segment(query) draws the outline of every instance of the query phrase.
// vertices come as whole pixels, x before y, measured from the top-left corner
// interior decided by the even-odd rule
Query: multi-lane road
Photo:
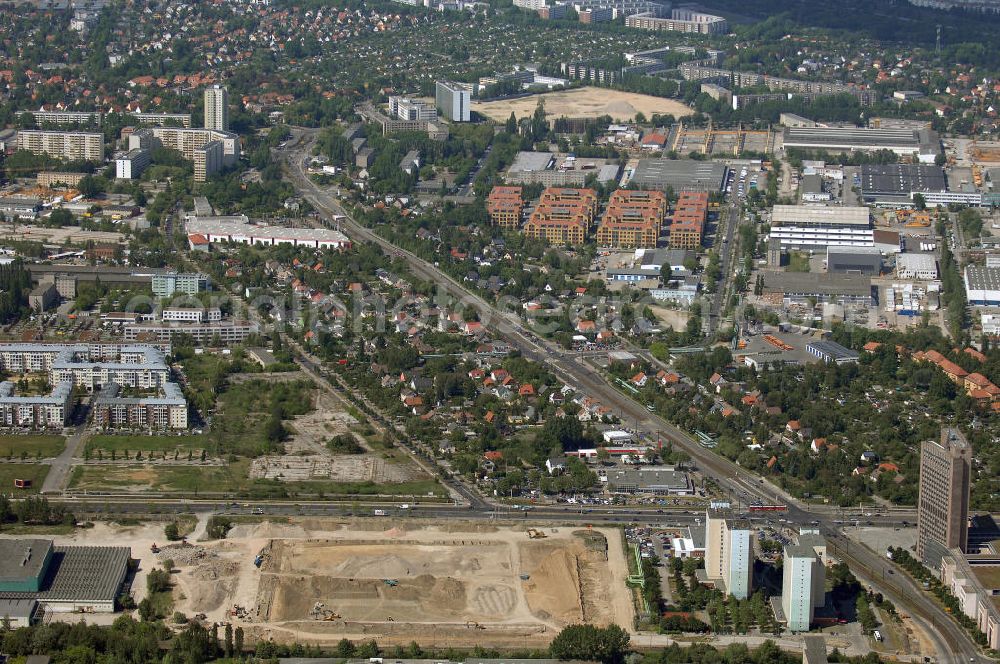
[[[622,419],[636,427],[670,439],[692,457],[703,475],[712,478],[724,489],[746,501],[786,504],[789,508],[784,516],[790,523],[818,528],[830,541],[832,550],[870,584],[878,589],[913,619],[936,648],[939,662],[988,662],[966,633],[933,601],[888,560],[861,545],[849,543],[836,522],[836,512],[801,503],[783,491],[701,446],[689,435],[614,388],[583,358],[566,354],[557,346],[534,335],[516,315],[499,310],[476,294],[469,291],[436,266],[395,245],[354,221],[338,201],[310,180],[304,166],[316,132],[296,129],[294,138],[282,152],[287,161],[288,176],[301,195],[326,216],[336,216],[338,225],[356,241],[375,243],[387,253],[405,260],[414,276],[436,284],[441,294],[449,295],[462,304],[475,306],[490,329],[513,345],[526,357],[545,365],[562,380],[613,408]],[[657,522],[675,517],[646,511],[627,511],[608,509],[577,515],[588,521]],[[421,515],[434,518],[487,517],[496,512],[474,504],[471,509],[421,508]],[[731,271],[732,243],[738,221],[738,210],[731,209],[720,251],[727,274]],[[531,511],[531,519],[566,519],[574,517],[574,511],[546,508]],[[723,302],[721,294],[715,301],[712,313],[717,319]],[[894,523],[890,520],[878,517],[880,523]]]

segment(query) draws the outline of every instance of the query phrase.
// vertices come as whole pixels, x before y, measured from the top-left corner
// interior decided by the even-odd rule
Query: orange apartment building
[[[590,189],[573,189],[550,187],[543,192],[539,202],[524,228],[525,235],[534,238],[543,239],[552,244],[581,244],[585,241],[596,214],[598,203],[596,192]]]
[[[524,204],[522,197],[522,188],[518,186],[494,186],[486,201],[487,211],[490,217],[491,223],[504,229],[512,230],[520,227]]]
[[[701,248],[707,218],[709,197],[707,192],[681,192],[674,211],[670,228],[669,243],[671,247],[696,250]]]
[[[612,195],[597,232],[598,245],[628,248],[656,248],[666,214],[667,203],[665,193],[658,191],[641,191],[617,190]]]

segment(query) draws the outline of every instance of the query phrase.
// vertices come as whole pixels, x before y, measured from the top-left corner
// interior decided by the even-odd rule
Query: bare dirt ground
[[[678,118],[691,115],[693,110],[679,101],[652,96],[592,87],[584,87],[570,90],[539,94],[515,99],[473,103],[472,109],[491,119],[501,122],[507,120],[513,111],[518,118],[531,117],[540,101],[544,103],[546,114],[551,117],[598,117],[607,114],[615,120],[630,120],[641,111],[647,118],[655,114],[671,114]]]
[[[167,553],[179,567],[177,609],[189,614],[206,613],[208,620],[229,621],[234,605],[246,608],[246,618],[239,621],[254,638],[326,642],[347,638],[376,638],[381,642],[426,642],[429,634],[436,645],[468,641],[471,630],[479,643],[505,644],[546,643],[566,624],[581,622],[632,624],[632,612],[619,533],[615,530],[588,531],[570,528],[547,529],[545,540],[531,540],[524,530],[483,528],[481,524],[462,524],[465,530],[407,524],[407,530],[371,520],[352,525],[312,521],[296,525],[265,524],[235,527],[227,540],[196,547],[195,553]],[[258,552],[265,556],[260,570],[252,564]]]
[[[326,480],[338,482],[354,482],[397,483],[422,479],[426,477],[416,465],[388,460],[374,452],[356,455],[331,453],[325,443],[338,435],[349,434],[363,447],[371,451],[365,438],[357,434],[359,423],[353,416],[343,410],[341,404],[325,391],[317,389],[314,393],[314,409],[308,413],[293,418],[287,425],[292,433],[285,445],[286,454],[255,458],[250,465],[249,477],[253,479],[275,479],[283,481],[299,481]]]
[[[174,609],[192,617],[203,612],[206,622],[235,622],[245,627],[248,641],[263,639],[330,644],[342,638],[373,639],[386,644],[418,642],[430,646],[468,645],[470,637],[483,646],[530,647],[546,645],[563,626],[571,623],[618,624],[632,631],[633,611],[619,529],[545,528],[545,539],[530,539],[523,525],[511,528],[476,522],[452,522],[435,526],[408,519],[405,529],[390,519],[299,519],[292,522],[237,524],[225,540],[167,544],[161,522],[129,527],[99,523],[95,527],[52,538],[57,544],[129,546],[140,567],[132,589],[137,603],[145,596],[146,574],[169,559],[174,561]],[[67,620],[109,624],[114,614],[67,614]],[[191,538],[205,531],[201,518]],[[259,553],[265,558],[260,569],[253,562]],[[235,606],[242,607],[241,617],[232,616]],[[153,542],[162,548],[156,555],[151,552]]]

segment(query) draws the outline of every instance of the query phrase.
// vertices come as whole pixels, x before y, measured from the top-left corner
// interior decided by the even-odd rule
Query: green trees
[[[178,523],[172,521],[165,526],[164,531],[165,538],[169,541],[176,541],[182,538],[179,533]]]
[[[617,625],[612,624],[605,628],[588,625],[571,625],[563,629],[555,638],[550,646],[550,653],[553,657],[563,660],[596,660],[606,664],[618,664],[623,661],[629,650],[630,640],[628,633]]]

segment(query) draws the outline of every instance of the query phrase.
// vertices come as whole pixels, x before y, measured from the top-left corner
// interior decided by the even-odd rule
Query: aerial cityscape
[[[0,661],[22,664],[184,664],[258,662],[293,664],[987,664],[1000,658],[1000,0],[849,0],[827,5],[797,0],[219,0],[12,0],[0,3],[0,562]]]

